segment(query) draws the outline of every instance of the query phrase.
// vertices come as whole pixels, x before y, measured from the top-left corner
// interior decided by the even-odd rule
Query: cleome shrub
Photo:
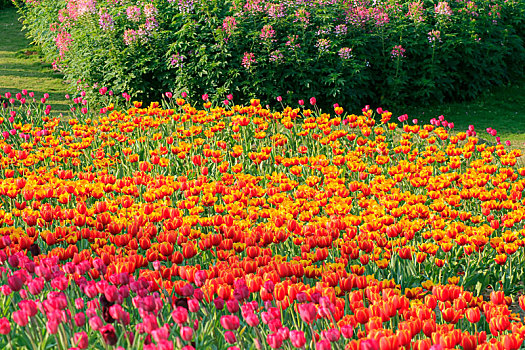
[[[29,34],[59,70],[63,71],[72,84],[82,84],[82,88],[100,85],[111,86],[118,92],[126,92],[145,100],[154,100],[160,91],[188,92],[193,96],[208,93],[223,95],[233,93],[240,101],[255,97],[271,101],[280,95],[286,104],[301,98],[315,96],[320,101],[336,100],[343,104],[356,107],[368,103],[387,105],[438,102],[473,98],[491,86],[504,84],[524,74],[525,2],[517,0],[398,1],[340,0],[288,1],[249,0],[219,1],[182,0],[128,1],[61,0],[40,2],[28,1],[19,5]]]

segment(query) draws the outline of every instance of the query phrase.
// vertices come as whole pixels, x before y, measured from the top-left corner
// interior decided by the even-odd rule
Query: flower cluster
[[[255,62],[256,64],[256,60],[254,54],[250,52],[245,52],[243,57],[242,60],[241,65],[246,69],[250,69]]]
[[[442,42],[441,37],[441,32],[438,30],[433,30],[428,33],[428,40],[429,42],[433,47],[436,43],[441,42]]]
[[[525,326],[517,308],[525,309],[525,298],[514,288],[522,274],[524,204],[522,194],[525,169],[516,165],[521,151],[480,142],[473,129],[451,133],[454,125],[441,116],[426,123],[401,115],[393,122],[391,112],[366,107],[358,114],[348,114],[336,103],[330,113],[317,110],[317,98],[308,99],[315,112],[299,100],[299,108],[285,107],[276,112],[262,107],[256,98],[247,105],[230,105],[232,94],[217,107],[203,94],[201,109],[186,103],[187,94],[166,93],[168,106],[135,102],[122,111],[111,104],[95,112],[75,113],[65,122],[45,114],[32,93],[4,94],[0,111],[1,123],[30,137],[0,140],[0,202],[0,300],[5,310],[0,319],[0,346],[38,343],[45,332],[47,345],[60,348],[122,346],[132,349],[227,348],[390,349],[519,348],[525,336]],[[84,106],[84,96],[73,97],[74,105]],[[22,119],[28,108],[34,109],[31,121]],[[101,86],[98,93],[109,96],[111,90]],[[494,129],[486,130],[490,138],[498,135]]]
[[[403,45],[397,45],[395,46],[394,46],[391,52],[391,57],[394,58],[401,58],[405,57],[405,54],[406,50],[401,46]]]

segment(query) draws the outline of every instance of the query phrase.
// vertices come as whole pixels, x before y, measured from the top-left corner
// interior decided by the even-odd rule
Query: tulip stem
[[[317,343],[316,339],[315,334],[312,323],[310,323],[309,326],[312,334],[312,338],[314,343],[315,348],[317,348]]]
[[[240,350],[244,350],[243,344],[241,339],[241,335],[239,331],[237,329],[236,331],[238,339],[238,342]]]

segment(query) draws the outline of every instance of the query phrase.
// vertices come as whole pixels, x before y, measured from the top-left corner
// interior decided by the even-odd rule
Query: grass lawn
[[[497,87],[472,101],[460,103],[454,103],[430,106],[412,107],[398,113],[395,115],[406,113],[410,116],[409,120],[416,118],[424,122],[443,114],[446,120],[455,124],[455,130],[460,131],[464,131],[468,129],[469,125],[474,125],[478,137],[491,142],[495,142],[495,138],[486,133],[486,129],[490,127],[498,131],[498,135],[501,139],[501,143],[507,140],[511,141],[511,146],[525,150],[525,79],[521,79],[510,86],[502,87]]]
[[[63,83],[62,76],[51,69],[51,65],[43,63],[34,50],[35,49],[31,49],[30,42],[24,35],[21,23],[17,20],[19,17],[15,8],[9,8],[0,10],[0,30],[2,39],[0,41],[0,94],[7,92],[14,94],[19,92],[23,89],[34,92],[36,98],[40,99],[47,92],[50,96],[48,102],[52,107],[52,113],[63,113],[67,112],[69,108],[64,97],[67,92],[67,85]]]

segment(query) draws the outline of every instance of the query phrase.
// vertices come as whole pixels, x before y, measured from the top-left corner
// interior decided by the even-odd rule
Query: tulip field
[[[522,311],[525,307],[524,272],[525,167],[521,167],[520,151],[491,141],[497,131],[455,131],[443,115],[424,122],[367,107],[355,115],[336,104],[330,111],[319,110],[315,98],[271,111],[254,99],[247,105],[236,105],[232,94],[219,104],[206,95],[198,106],[189,105],[186,95],[165,94],[162,103],[127,102],[93,110],[81,95],[72,99],[71,116],[65,121],[51,114],[44,97],[25,91],[1,96],[0,121],[4,132],[0,142],[0,349],[398,349],[519,349],[525,336]],[[99,94],[109,96],[106,87]]]

